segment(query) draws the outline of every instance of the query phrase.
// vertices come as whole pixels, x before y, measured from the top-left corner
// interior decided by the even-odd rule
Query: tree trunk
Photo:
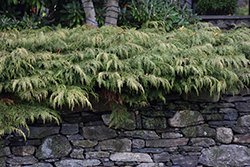
[[[99,27],[98,26],[98,24],[96,20],[94,6],[92,0],[82,0],[82,4],[84,9],[86,20],[86,24],[87,24],[91,25]]]
[[[117,25],[118,14],[119,8],[119,3],[118,5],[119,0],[107,0],[107,4],[106,6],[107,8],[105,16],[106,16],[105,19],[105,26],[110,25]]]

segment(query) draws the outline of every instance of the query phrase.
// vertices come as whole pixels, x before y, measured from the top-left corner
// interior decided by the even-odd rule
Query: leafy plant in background
[[[233,14],[238,15],[249,15],[249,5],[244,6],[246,7],[239,7],[237,8],[235,13]]]
[[[219,0],[221,1],[215,0],[199,0],[197,4],[196,5],[196,9],[198,13],[198,14],[205,15],[229,15],[229,14],[233,15],[235,12],[237,8],[237,4],[238,0]]]
[[[124,25],[132,27],[141,27],[143,23],[144,24],[150,21],[162,21],[164,22],[166,26],[166,30],[168,31],[181,26],[190,24],[198,22],[200,19],[196,17],[192,14],[190,9],[186,9],[186,5],[185,4],[182,8],[181,6],[182,5],[177,2],[173,2],[168,0],[161,1],[163,0],[139,0],[141,1],[132,0],[131,4],[123,6],[122,13],[121,21],[120,25],[124,24]]]
[[[52,32],[50,27],[44,27],[38,30],[28,29],[21,31],[13,30],[0,33],[0,97],[4,110],[0,105],[0,127],[7,133],[27,124],[26,119],[34,119],[35,115],[46,120],[59,119],[56,114],[49,110],[52,106],[55,110],[64,106],[72,109],[76,106],[91,107],[90,95],[97,98],[99,93],[104,96],[112,111],[111,117],[114,125],[119,125],[128,119],[128,106],[139,107],[150,104],[150,100],[160,99],[166,101],[165,95],[171,92],[187,95],[194,92],[198,94],[204,90],[219,94],[228,90],[240,89],[250,84],[249,54],[250,40],[250,30],[246,28],[240,28],[223,34],[220,29],[209,24],[198,24],[180,28],[167,33],[163,22],[149,22],[141,29],[124,29],[120,27],[106,26],[95,28],[84,26],[71,29],[58,29]],[[13,121],[18,114],[21,120]],[[14,107],[12,115],[7,113]],[[5,120],[9,120],[7,125]]]

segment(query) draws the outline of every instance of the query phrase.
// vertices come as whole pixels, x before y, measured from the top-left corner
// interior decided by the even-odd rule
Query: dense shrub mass
[[[67,106],[72,109],[78,105],[91,106],[90,95],[98,98],[98,92],[102,92],[109,104],[113,109],[112,115],[113,123],[120,123],[128,116],[126,110],[128,105],[138,107],[149,104],[149,99],[158,99],[167,100],[163,97],[170,92],[174,92],[187,95],[194,90],[198,95],[201,90],[207,90],[211,93],[220,93],[229,90],[239,89],[249,84],[249,65],[250,30],[244,28],[231,31],[223,34],[220,29],[209,24],[198,24],[188,27],[183,27],[169,33],[165,32],[164,24],[159,22],[152,22],[139,30],[108,26],[99,28],[93,28],[84,26],[72,29],[59,29],[52,32],[48,26],[38,30],[12,31],[0,33],[0,89],[2,93],[0,107],[0,124],[1,134],[15,130],[21,125],[26,126],[26,118],[40,117],[44,119],[59,119],[57,113],[49,108]]]

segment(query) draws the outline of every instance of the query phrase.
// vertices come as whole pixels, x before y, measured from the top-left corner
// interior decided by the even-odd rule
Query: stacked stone
[[[109,128],[110,112],[96,113],[85,111],[74,114],[64,115],[62,123],[60,126],[46,124],[46,125],[36,123],[30,126],[30,134],[26,142],[20,136],[9,135],[0,141],[0,167],[54,167],[112,166],[159,167],[181,167],[224,166],[250,166],[250,94],[247,90],[239,92],[237,95],[231,93],[225,94],[221,100],[218,95],[210,96],[205,91],[198,96],[194,94],[182,97],[174,95],[167,96],[167,103],[165,104],[155,101],[149,107],[131,110],[130,115],[131,120],[116,129],[113,127]]]

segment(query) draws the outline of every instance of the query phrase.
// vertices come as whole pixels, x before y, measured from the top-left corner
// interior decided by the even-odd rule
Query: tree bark
[[[119,0],[107,0],[106,8],[107,6],[107,8],[105,16],[105,26],[110,25],[117,25],[118,14],[119,8]]]
[[[82,0],[82,4],[84,9],[86,20],[86,24],[87,24],[91,25],[99,27],[98,26],[98,24],[96,20],[94,6],[92,0]]]

